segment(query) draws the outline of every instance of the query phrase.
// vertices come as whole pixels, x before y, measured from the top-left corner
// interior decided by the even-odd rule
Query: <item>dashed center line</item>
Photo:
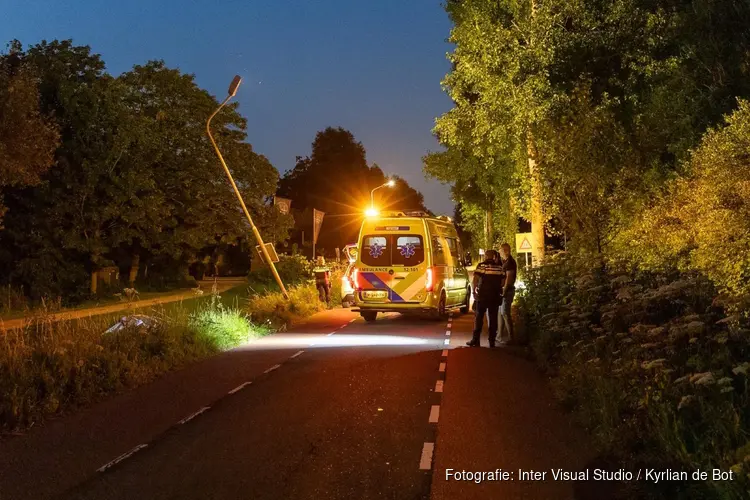
[[[269,368],[262,373],[266,374],[277,369],[282,365],[278,364]]]
[[[106,464],[97,470],[97,472],[103,472],[117,464],[128,458],[140,450],[148,446],[147,444],[140,444],[128,452],[125,453],[116,458],[112,461]]]
[[[242,384],[228,392],[229,395],[233,394],[241,390],[248,385],[249,385],[253,382],[249,381]]]
[[[441,362],[439,366],[439,371],[441,372],[445,372],[446,368],[446,364],[445,362]]]
[[[451,334],[451,333],[449,330],[445,332],[446,337],[447,336],[450,336]]]
[[[425,442],[424,444],[420,461],[420,470],[430,470],[432,466],[432,461],[434,449],[434,443]]]
[[[178,422],[180,424],[184,424],[210,409],[211,408],[207,406],[202,408],[194,413],[183,419]]]
[[[438,380],[437,382],[436,380],[435,392],[438,393],[442,393],[443,391],[443,387],[444,381],[442,380]]]
[[[439,419],[440,410],[440,406],[438,405],[432,405],[429,417],[429,423],[437,423]]]
[[[326,335],[327,336],[331,336],[336,332],[332,332]]]
[[[290,357],[289,359],[293,359],[299,356],[304,353],[304,350],[301,350],[291,356]]]
[[[444,345],[448,345],[450,344],[450,340],[449,339],[445,339],[444,344]]]
[[[442,357],[447,357],[448,353],[448,351],[449,350],[445,349],[443,350],[442,351]]]

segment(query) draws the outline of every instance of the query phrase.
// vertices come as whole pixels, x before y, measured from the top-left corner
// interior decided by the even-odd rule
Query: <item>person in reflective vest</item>
[[[315,278],[315,282],[318,292],[320,300],[326,303],[330,303],[331,281],[331,273],[330,268],[327,267],[323,256],[318,256],[316,262],[317,264],[313,271]]]

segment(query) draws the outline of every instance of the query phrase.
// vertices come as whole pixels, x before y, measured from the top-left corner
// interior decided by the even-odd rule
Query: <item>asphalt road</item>
[[[388,315],[369,325],[349,310],[323,312],[289,333],[277,334],[166,376],[153,383],[113,398],[88,410],[52,421],[22,437],[0,442],[0,499],[111,499],[154,498],[287,499],[572,498],[572,488],[507,486],[496,483],[479,485],[444,481],[445,468],[471,468],[577,466],[588,460],[586,440],[568,428],[566,419],[552,407],[552,398],[537,374],[526,391],[504,392],[492,384],[494,374],[503,373],[509,388],[514,377],[529,378],[535,373],[531,364],[499,350],[458,348],[468,337],[469,317],[439,322]],[[493,429],[487,424],[507,421],[505,428]]]

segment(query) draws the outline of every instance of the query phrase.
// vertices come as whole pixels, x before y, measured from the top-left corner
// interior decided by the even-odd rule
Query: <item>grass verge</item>
[[[47,416],[91,403],[116,392],[147,383],[162,374],[276,331],[284,329],[325,308],[314,285],[308,283],[290,287],[288,302],[274,286],[255,283],[236,287],[224,292],[151,307],[66,321],[52,321],[52,311],[39,310],[22,329],[0,331],[0,431],[13,432],[28,428]],[[146,325],[128,325],[110,333],[103,333],[123,316],[146,315]],[[332,304],[340,302],[340,276],[335,276]]]
[[[115,332],[103,333],[113,324],[110,316],[99,316],[71,321],[51,321],[49,312],[39,312],[24,328],[0,332],[0,431],[17,431],[31,426],[45,417],[78,406],[87,405],[109,394],[146,383],[163,373],[237,346],[251,339],[271,333],[269,328],[253,324],[240,306],[226,306],[217,295],[188,305],[182,304],[154,310],[151,323],[140,326],[127,326]]]

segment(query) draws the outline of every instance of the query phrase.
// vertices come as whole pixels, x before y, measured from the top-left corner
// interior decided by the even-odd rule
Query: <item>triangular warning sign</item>
[[[524,238],[522,244],[521,242],[520,249],[523,250],[530,250],[532,249],[532,245],[531,244],[527,238]]]

